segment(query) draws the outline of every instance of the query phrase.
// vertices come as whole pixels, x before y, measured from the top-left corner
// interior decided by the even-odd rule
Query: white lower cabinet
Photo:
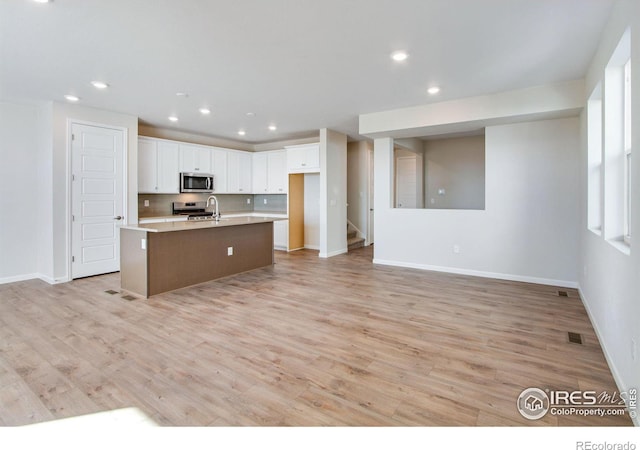
[[[288,251],[288,220],[273,221],[274,237],[274,249]]]

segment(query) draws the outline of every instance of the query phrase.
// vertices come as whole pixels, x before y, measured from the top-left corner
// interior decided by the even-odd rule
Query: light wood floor
[[[120,291],[118,273],[52,286],[37,280],[0,285],[0,425],[18,425],[136,405],[161,425],[287,425],[420,426],[447,425],[631,425],[629,418],[557,417],[548,415],[540,421],[525,421],[516,410],[516,399],[524,388],[617,390],[578,294],[570,289],[568,298],[558,296],[557,288],[373,265],[370,247],[326,260],[317,258],[317,251],[277,252],[275,266],[153,297],[129,301],[106,290]],[[567,331],[582,333],[585,345],[567,343]]]

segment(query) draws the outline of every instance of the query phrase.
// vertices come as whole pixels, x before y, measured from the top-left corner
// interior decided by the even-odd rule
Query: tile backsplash
[[[219,209],[222,214],[229,213],[261,211],[280,212],[287,213],[287,197],[285,194],[263,195],[227,194],[215,194],[220,204]],[[182,194],[138,194],[138,208],[139,218],[162,216],[172,215],[172,202],[186,202],[205,201],[210,194],[198,193],[186,193]],[[144,206],[145,200],[149,201],[149,206]],[[266,205],[264,202],[265,198],[267,201]],[[249,205],[246,200],[250,200]]]

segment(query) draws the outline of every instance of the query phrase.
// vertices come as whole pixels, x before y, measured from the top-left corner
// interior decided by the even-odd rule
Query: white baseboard
[[[534,277],[510,274],[498,273],[456,268],[440,266],[435,266],[397,261],[385,260],[374,258],[372,263],[376,264],[403,267],[431,271],[488,278],[512,281],[546,285],[570,288],[578,288],[578,283],[574,281],[559,280]]]
[[[318,250],[319,252],[320,248],[319,245],[305,244],[304,247],[305,249]]]
[[[590,309],[589,304],[580,285],[578,289],[581,301],[584,306],[597,337],[605,357],[605,359],[610,369],[619,392],[628,392],[628,387],[624,385],[616,366],[613,361],[603,339],[599,328]],[[635,427],[640,427],[640,417],[632,418]]]
[[[348,252],[348,248],[344,248],[336,251],[326,253],[322,253],[322,251],[319,255],[320,258],[328,258],[342,254],[343,254]]]
[[[26,274],[9,277],[0,278],[0,284],[5,284],[36,279],[39,279],[51,285],[56,284],[62,283],[70,281],[66,279],[62,279],[56,280],[41,274],[35,273],[31,274]]]
[[[0,278],[0,284],[6,284],[10,283],[35,279],[39,278],[39,274],[31,273],[33,274],[26,274],[8,277],[6,277]]]

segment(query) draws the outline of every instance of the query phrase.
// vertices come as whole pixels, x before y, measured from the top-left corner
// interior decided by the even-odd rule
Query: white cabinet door
[[[274,249],[283,250],[288,250],[288,220],[282,220],[273,222],[274,236]]]
[[[242,152],[239,156],[239,193],[252,193],[252,154],[248,152]]]
[[[157,193],[179,193],[179,145],[175,143],[159,141],[157,144]]]
[[[213,192],[218,193],[224,193],[228,192],[228,150],[215,148],[211,150],[211,172],[214,176],[214,187]]]
[[[256,194],[263,194],[268,193],[268,154],[265,152],[261,153],[253,153],[253,165],[252,169],[253,173],[253,192]]]
[[[210,150],[205,147],[194,145],[188,145],[180,144],[180,172],[209,173],[211,172],[211,159]]]
[[[292,173],[318,172],[320,167],[319,158],[319,144],[306,144],[306,145],[287,147],[287,164],[288,172]]]
[[[252,154],[248,152],[236,151],[229,151],[227,156],[228,160],[228,174],[227,183],[229,193],[243,193],[250,194],[252,191]]]
[[[267,180],[268,184],[267,189],[268,193],[281,194],[288,193],[288,179],[286,153],[285,151],[272,151],[267,156]]]
[[[153,140],[143,139],[138,139],[138,193],[158,193],[157,174],[157,142]]]

